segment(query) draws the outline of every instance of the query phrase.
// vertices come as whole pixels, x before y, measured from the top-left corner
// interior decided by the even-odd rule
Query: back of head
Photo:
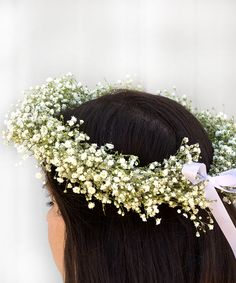
[[[112,205],[103,206],[98,201],[94,209],[90,210],[83,196],[71,192],[63,193],[65,184],[59,184],[53,179],[54,171],[47,173],[50,188],[58,204],[66,225],[65,264],[65,283],[81,282],[86,283],[106,282],[113,283],[143,283],[174,282],[229,283],[236,282],[235,258],[227,242],[216,222],[214,231],[209,231],[197,239],[195,228],[192,222],[174,209],[164,205],[160,205],[161,225],[156,226],[154,220],[150,219],[144,223],[136,213],[129,212],[122,216],[117,213],[117,209]],[[143,166],[153,161],[161,161],[176,153],[184,136],[189,138],[189,144],[199,143],[201,150],[201,162],[205,163],[208,171],[213,158],[213,148],[207,134],[200,123],[191,113],[178,103],[168,98],[133,90],[120,89],[114,92],[87,102],[75,108],[67,109],[62,112],[65,122],[73,116],[84,121],[80,129],[90,136],[90,143],[101,145],[111,142],[119,153],[138,155],[140,162],[139,166]],[[203,218],[205,212],[200,212]]]

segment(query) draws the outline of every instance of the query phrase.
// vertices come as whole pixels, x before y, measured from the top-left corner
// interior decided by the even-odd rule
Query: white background
[[[231,115],[235,115],[236,59],[236,0],[149,0],[143,1],[139,0],[99,0],[0,0],[0,122],[2,128],[5,113],[10,109],[10,105],[22,96],[21,91],[29,86],[43,83],[46,78],[60,75],[69,72],[74,73],[78,80],[90,87],[105,79],[112,81],[125,78],[126,74],[137,75],[139,80],[148,91],[153,92],[159,89],[171,89],[174,84],[179,94],[185,94],[192,98],[194,105],[205,109],[214,106],[215,108]],[[0,203],[0,283],[60,283],[61,280],[53,261],[47,240],[46,201],[41,182],[33,177],[37,171],[34,160],[27,160],[22,167],[15,167],[14,163],[21,159],[14,149],[1,144],[0,150],[1,194]]]

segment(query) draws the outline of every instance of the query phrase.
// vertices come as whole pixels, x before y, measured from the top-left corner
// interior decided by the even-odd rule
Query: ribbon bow
[[[182,174],[190,181],[195,185],[196,184],[203,181],[208,180],[208,182],[205,188],[205,193],[206,199],[210,201],[209,207],[214,217],[229,243],[232,249],[236,258],[236,228],[233,223],[216,190],[216,188],[229,193],[236,193],[236,189],[228,189],[223,187],[232,187],[236,188],[236,169],[227,170],[221,173],[217,176],[208,176],[206,169],[206,165],[203,163],[192,162],[192,163],[185,163],[182,169]]]

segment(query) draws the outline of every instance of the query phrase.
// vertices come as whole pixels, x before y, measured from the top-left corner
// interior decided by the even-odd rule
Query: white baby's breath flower
[[[144,215],[146,214],[141,214],[140,216],[142,220],[142,221],[146,222],[147,220],[146,216]]]
[[[87,136],[83,133],[80,133],[78,139],[80,141],[85,141]],[[95,150],[95,152],[96,152],[96,151]]]
[[[95,156],[101,156],[102,154],[102,152],[99,148],[97,151],[96,149]]]
[[[47,128],[50,128],[48,129],[52,128],[54,123],[52,122],[54,121],[49,120],[46,125],[47,125]]]
[[[66,122],[70,125],[68,126],[72,126],[77,122],[77,118],[74,116],[72,116],[70,120]]]
[[[72,173],[72,178],[75,179],[79,176],[78,175],[77,173]]]
[[[155,168],[154,164],[150,164],[149,166],[149,170],[150,168],[151,170]]]
[[[104,180],[108,175],[108,174],[106,170],[102,170],[100,174],[100,175]]]
[[[57,128],[57,131],[61,131],[65,130],[65,126],[61,125],[60,124]]]
[[[74,193],[80,193],[80,188],[76,186],[74,187],[72,188],[74,189],[72,189]]]
[[[77,163],[77,161],[75,157],[73,156],[69,156],[63,160],[74,165],[78,164]]]
[[[120,180],[120,178],[119,177],[115,177],[113,178],[114,182],[118,183]]]
[[[81,166],[77,168],[77,174],[82,174],[84,170],[84,168],[85,167]]]
[[[87,187],[92,187],[92,182],[91,181],[87,181],[83,184]]]
[[[167,176],[168,174],[168,169],[164,169],[162,172],[163,176]]]
[[[101,179],[100,175],[96,174],[93,176],[94,181],[96,182],[101,180]]]
[[[89,149],[90,154],[91,153],[95,153],[96,151],[96,150],[92,145]]]
[[[66,148],[70,148],[71,147],[72,141],[68,140],[64,143],[64,144]]]
[[[93,166],[93,162],[89,160],[87,160],[85,164],[87,165],[85,166],[92,167]]]
[[[73,155],[75,153],[75,149],[73,148],[69,148],[68,147],[67,152],[69,155]]]
[[[190,207],[194,208],[193,207],[195,206],[194,201],[194,199],[193,198],[189,198],[188,200]]]
[[[113,160],[109,160],[107,163],[109,167],[110,166],[114,165],[114,161]]]
[[[155,187],[158,187],[159,185],[159,183],[156,179],[153,183]]]
[[[90,186],[89,188],[88,186],[88,193],[90,194],[94,194],[96,192],[95,188]]]
[[[32,141],[37,143],[40,139],[41,137],[41,135],[39,134],[34,134],[33,138],[32,136]]]
[[[35,176],[37,179],[41,179],[43,177],[42,173],[38,172],[35,174]]]
[[[46,82],[50,83],[51,82],[54,80],[50,77],[49,76],[46,80]]]
[[[114,147],[114,145],[110,143],[106,143],[106,147],[109,149],[113,149]]]
[[[87,159],[87,153],[85,152],[83,153],[82,153],[80,157],[82,161],[83,160]]]
[[[42,136],[45,136],[48,132],[48,130],[46,126],[42,126],[41,130],[40,131]]]
[[[145,192],[149,192],[150,190],[150,186],[148,185],[143,185],[143,188]]]
[[[95,206],[96,205],[92,202],[89,202],[88,205],[89,209],[93,209]]]
[[[86,179],[84,175],[80,175],[79,178],[80,181],[85,181]]]
[[[57,177],[57,181],[60,183],[63,183],[64,181],[64,179],[59,177],[58,179]]]

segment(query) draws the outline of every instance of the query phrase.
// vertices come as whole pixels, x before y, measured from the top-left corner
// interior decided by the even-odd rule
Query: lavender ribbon
[[[208,180],[208,183],[205,188],[205,193],[206,199],[210,201],[209,207],[214,217],[226,238],[232,249],[236,258],[236,228],[233,223],[228,213],[217,192],[216,188],[229,193],[236,193],[236,189],[231,189],[223,188],[224,186],[229,187],[236,187],[236,169],[232,169],[221,173],[217,176],[208,176],[206,169],[206,164],[202,163],[193,162],[184,164],[182,171],[183,175],[191,182],[195,185],[203,181]]]

